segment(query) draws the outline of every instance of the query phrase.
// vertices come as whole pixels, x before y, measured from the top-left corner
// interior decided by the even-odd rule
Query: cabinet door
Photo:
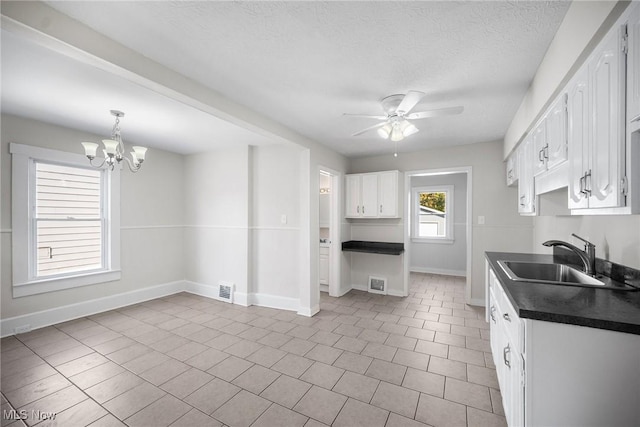
[[[627,70],[627,119],[631,122],[636,123],[640,121],[640,4],[630,5],[635,8],[632,12],[627,25],[628,41]]]
[[[589,203],[589,208],[616,207],[623,205],[624,198],[620,190],[620,182],[624,168],[623,162],[624,140],[625,136],[624,117],[624,55],[621,50],[622,29],[611,31],[599,47],[589,65],[589,83],[591,96],[592,118],[590,139],[591,153],[591,172],[586,183],[590,192]]]
[[[383,172],[378,175],[378,216],[383,217],[398,217],[398,172],[394,171],[390,172]]]
[[[363,174],[361,184],[361,217],[378,217],[378,174]]]
[[[547,148],[546,152],[547,160],[547,169],[551,169],[567,160],[567,94],[562,94],[552,105],[547,114],[546,119]]]
[[[530,160],[533,166],[533,177],[547,170],[547,163],[546,161],[548,145],[547,147],[546,120],[542,120],[534,129],[532,133],[533,156]]]
[[[329,256],[327,255],[320,255],[319,260],[319,283],[322,284],[329,284]]]
[[[351,218],[356,217],[360,217],[361,215],[360,197],[361,191],[361,175],[346,175],[346,180],[345,203],[346,203],[345,210],[346,217]]]
[[[569,85],[568,92],[568,144],[569,166],[568,207],[571,209],[584,208],[588,207],[588,200],[584,191],[584,176],[587,172],[589,155],[588,144],[589,120],[588,86],[588,70],[584,66],[575,76]]]
[[[510,155],[507,160],[506,171],[506,182],[508,186],[511,186],[517,182],[518,178],[518,153],[516,148]]]
[[[518,210],[520,214],[535,214],[535,197],[534,190],[533,167],[533,145],[531,137],[527,136],[525,140],[523,141],[519,150],[519,170],[518,193]]]

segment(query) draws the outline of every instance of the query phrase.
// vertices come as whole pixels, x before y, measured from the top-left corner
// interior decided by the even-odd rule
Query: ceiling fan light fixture
[[[400,141],[404,138],[403,132],[400,126],[398,125],[394,125],[392,130],[390,134],[390,137],[391,141],[395,142]]]
[[[392,130],[391,124],[387,123],[386,124],[378,129],[377,132],[380,137],[384,139],[388,139]]]
[[[407,126],[405,126],[402,132],[404,136],[405,137],[409,136],[418,132],[419,132],[419,130],[416,126],[409,122],[405,122],[407,123]]]

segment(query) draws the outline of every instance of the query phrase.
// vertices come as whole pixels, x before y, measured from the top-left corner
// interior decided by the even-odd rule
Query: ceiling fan
[[[418,91],[409,91],[406,95],[400,94],[388,96],[382,99],[381,104],[382,108],[386,115],[373,115],[355,114],[343,113],[346,116],[372,118],[384,121],[366,128],[353,134],[354,137],[375,129],[382,138],[389,139],[394,142],[398,142],[408,136],[416,133],[420,130],[409,120],[415,120],[450,115],[460,114],[464,108],[460,106],[411,113],[411,111],[426,94]]]

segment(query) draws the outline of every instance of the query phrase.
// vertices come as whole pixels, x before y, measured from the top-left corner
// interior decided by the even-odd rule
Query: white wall
[[[516,211],[517,201],[517,189],[505,186],[505,169],[502,158],[502,141],[491,142],[460,146],[436,148],[409,154],[400,154],[396,159],[392,154],[352,159],[350,171],[354,173],[397,169],[404,172],[431,169],[472,166],[472,190],[473,194],[471,212],[473,216],[472,251],[471,297],[474,303],[483,304],[484,292],[484,251],[532,252],[532,218],[518,216]],[[485,216],[485,224],[480,226],[477,222],[477,216]]]
[[[140,172],[133,174],[125,169],[121,175],[121,257],[122,279],[117,281],[19,298],[12,298],[11,241],[11,159],[8,146],[11,142],[77,153],[84,153],[79,141],[100,141],[105,135],[94,135],[66,128],[8,115],[2,115],[1,144],[1,231],[2,259],[0,276],[1,284],[1,315],[3,319],[141,289],[184,279],[182,256],[183,248],[183,205],[184,171],[183,156],[154,149],[148,150],[147,161]],[[136,141],[128,141],[124,135],[125,143],[130,144]]]
[[[212,287],[216,286],[222,281],[234,284],[240,303],[246,304],[248,290],[250,269],[249,258],[249,211],[250,171],[249,158],[250,148],[246,146],[186,156],[184,191],[185,208],[184,254],[185,276],[188,281]]]
[[[453,243],[433,243],[418,241],[412,241],[410,249],[410,257],[409,264],[412,271],[466,276],[466,259],[467,241],[466,236],[467,200],[467,173],[462,173],[430,176],[415,176],[410,179],[412,189],[416,187],[454,185],[453,216],[453,233],[454,239]]]

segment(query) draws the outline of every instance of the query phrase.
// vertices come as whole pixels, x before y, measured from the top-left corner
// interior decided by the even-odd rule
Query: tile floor
[[[96,426],[288,426],[454,426],[505,426],[501,400],[490,352],[488,326],[483,320],[484,310],[464,304],[464,281],[460,278],[412,273],[409,298],[383,296],[355,291],[337,299],[322,295],[320,313],[309,319],[290,312],[258,307],[244,308],[185,293],[179,294],[1,339],[2,426],[22,426],[22,415],[27,425]],[[56,412],[54,421],[47,417]]]

